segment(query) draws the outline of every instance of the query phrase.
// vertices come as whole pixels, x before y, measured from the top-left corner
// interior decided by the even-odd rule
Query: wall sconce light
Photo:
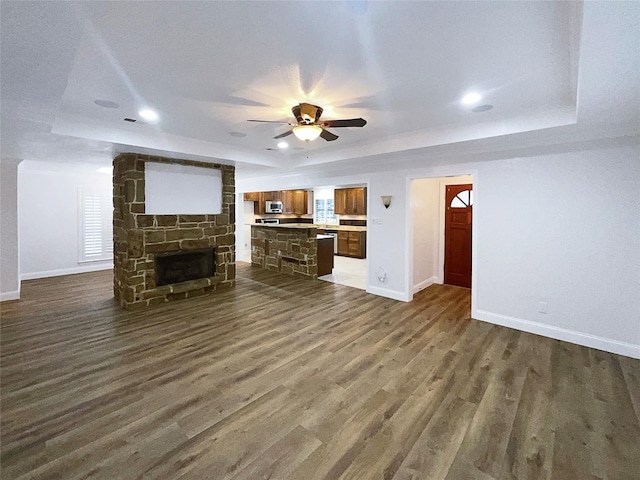
[[[391,200],[392,196],[390,195],[382,195],[381,197],[383,205],[388,209],[391,204]]]

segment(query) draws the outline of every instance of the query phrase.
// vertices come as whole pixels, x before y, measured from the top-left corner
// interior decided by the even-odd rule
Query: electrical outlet
[[[381,218],[372,218],[372,224],[376,224],[379,225],[383,224],[383,222]]]
[[[547,303],[545,302],[539,302],[538,307],[539,314],[540,313],[546,314],[547,312]]]

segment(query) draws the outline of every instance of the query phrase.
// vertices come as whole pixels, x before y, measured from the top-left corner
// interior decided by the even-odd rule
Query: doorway
[[[461,185],[447,185],[445,193],[444,267],[444,283],[467,288],[471,288],[471,256],[473,195],[472,184],[465,184]]]
[[[447,207],[454,200],[446,201],[447,193],[455,193],[454,198],[462,191],[469,190],[468,200],[465,193],[454,202],[454,207],[459,206],[459,200],[464,207],[465,215],[468,204],[473,204],[474,199],[473,192],[474,177],[470,175],[416,178],[411,179],[409,188],[411,228],[409,233],[411,240],[410,281],[412,280],[412,289],[414,294],[434,284],[442,284],[446,283],[454,285],[462,282],[450,279],[448,274],[445,282],[445,235]],[[471,287],[471,237],[467,243],[469,249],[468,258],[467,288]],[[454,262],[448,270],[453,273],[460,272],[455,256],[450,254],[447,266]],[[468,224],[466,232],[471,236],[473,228],[472,224]],[[448,187],[453,188],[447,192]]]

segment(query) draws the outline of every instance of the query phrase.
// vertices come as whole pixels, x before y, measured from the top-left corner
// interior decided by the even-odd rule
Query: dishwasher
[[[332,236],[334,241],[334,254],[338,254],[338,241],[337,234],[338,234],[337,230],[335,230],[325,229],[325,233],[323,234],[327,235]]]

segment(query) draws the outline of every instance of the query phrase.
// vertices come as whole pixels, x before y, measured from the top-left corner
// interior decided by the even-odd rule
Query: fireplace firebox
[[[162,253],[157,254],[155,259],[156,265],[156,286],[168,285],[193,280],[204,278],[213,277],[216,271],[216,260],[215,249],[197,249],[199,250],[178,251]]]

